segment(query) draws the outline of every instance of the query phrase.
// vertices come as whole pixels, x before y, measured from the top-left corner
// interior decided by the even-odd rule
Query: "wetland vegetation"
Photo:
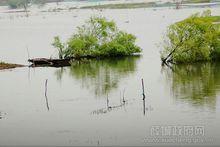
[[[101,58],[106,57],[110,57],[127,56],[132,55],[135,53],[140,53],[141,51],[140,47],[139,47],[135,44],[136,38],[135,36],[126,32],[119,30],[116,25],[114,21],[108,21],[106,18],[102,17],[91,17],[85,24],[80,27],[77,28],[77,33],[72,35],[72,37],[65,43],[61,42],[59,37],[58,36],[54,38],[54,41],[52,45],[58,49],[59,54],[59,58],[62,59],[74,57],[74,58],[89,57]]]
[[[112,4],[105,4],[101,5],[89,6],[84,6],[80,8],[84,9],[124,9],[143,8],[154,7],[158,5],[157,3],[153,2],[143,2],[141,3],[128,3]]]
[[[169,26],[166,36],[164,49],[161,53],[161,58],[163,62],[180,63],[189,63],[205,61],[210,61],[219,60],[220,58],[220,23],[219,25],[220,20],[220,16],[211,16],[211,11],[207,10],[202,13],[197,13],[182,21],[176,23]]]
[[[5,69],[7,69],[19,67],[23,67],[23,65],[16,64],[12,64],[3,62],[0,62],[0,70]]]

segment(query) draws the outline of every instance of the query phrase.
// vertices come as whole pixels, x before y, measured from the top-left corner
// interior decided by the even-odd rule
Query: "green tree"
[[[16,9],[18,6],[18,1],[16,0],[8,0],[8,2],[7,2],[9,7],[12,9]]]
[[[52,45],[58,48],[60,58],[65,58],[72,57],[79,58],[84,56],[95,57],[104,57],[121,56],[132,55],[133,53],[137,53],[141,52],[141,49],[137,46],[135,45],[136,37],[133,35],[119,30],[116,26],[115,22],[106,20],[106,18],[100,17],[92,17],[85,23],[87,24],[80,26],[82,27],[78,27],[77,33],[72,36],[66,43],[61,43],[59,37],[55,37],[54,39],[54,43]]]
[[[65,47],[63,43],[61,43],[60,39],[57,35],[55,38],[54,36],[54,42],[51,44],[54,46],[58,49],[58,54],[60,59],[63,59],[65,55],[64,48]]]
[[[40,7],[44,6],[47,2],[46,0],[32,0],[32,3],[35,4],[36,4]]]
[[[28,13],[27,9],[30,4],[31,0],[8,0],[8,6],[12,9],[20,8],[24,8],[25,11],[27,16],[28,16],[28,15],[27,11]]]
[[[197,13],[186,19],[182,21],[178,22],[174,24],[169,27],[167,32],[164,49],[161,53],[161,58],[163,62],[165,62],[169,61],[178,63],[189,62],[206,61],[215,60],[220,58],[220,45],[219,41],[220,37],[219,24],[217,24],[213,23],[219,19],[219,17],[213,17],[212,18],[211,13],[208,9],[208,11],[206,11],[201,14]]]

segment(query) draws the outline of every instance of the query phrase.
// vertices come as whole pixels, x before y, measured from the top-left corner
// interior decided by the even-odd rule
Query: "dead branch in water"
[[[120,103],[120,105],[116,105],[112,106],[109,105],[109,98],[107,93],[106,105],[107,103],[107,108],[103,108],[96,110],[95,109],[92,113],[91,111],[91,114],[98,114],[96,115],[100,114],[104,114],[118,108],[122,108],[121,107],[126,105],[126,101],[124,95],[125,91],[124,89],[123,96],[123,103]],[[121,98],[121,93],[120,95],[120,100]]]

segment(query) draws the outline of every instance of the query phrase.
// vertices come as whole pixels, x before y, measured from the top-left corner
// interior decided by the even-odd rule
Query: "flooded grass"
[[[163,7],[176,7],[176,4],[172,2],[156,3],[158,2],[140,2],[134,3],[135,2],[131,3],[126,3],[110,4],[104,4],[88,6],[82,6],[81,9],[131,9],[142,8],[146,8]],[[208,0],[187,0],[189,1],[185,1],[181,4],[197,4],[210,3],[210,1]]]
[[[212,1],[210,0],[185,0],[187,1],[183,1],[183,3],[210,3]]]
[[[136,8],[144,8],[151,7],[156,5],[157,4],[153,2],[151,3],[136,3],[120,4],[107,4],[103,5],[89,6],[82,7],[82,9],[107,9],[105,8],[112,9],[121,9]]]
[[[101,5],[89,6],[80,7],[83,9],[127,9],[142,8],[147,8],[159,6],[162,6],[168,4],[172,4],[170,3],[166,3],[162,5],[160,5],[155,2],[151,2],[145,3],[147,2],[144,2],[140,3],[129,3],[113,4],[105,4]]]

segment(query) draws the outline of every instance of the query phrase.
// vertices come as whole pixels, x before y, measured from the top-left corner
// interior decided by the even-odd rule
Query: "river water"
[[[74,63],[72,67],[56,68],[31,68],[27,67],[0,71],[0,145],[65,145],[69,146],[78,145],[94,146],[99,145],[136,145],[140,146],[153,145],[220,145],[220,130],[219,126],[220,120],[220,64],[203,63],[199,64],[175,66],[171,68],[161,66],[160,53],[163,36],[168,25],[185,18],[196,12],[202,12],[205,8],[186,9],[176,10],[167,8],[153,9],[107,10],[100,11],[94,10],[75,10],[68,12],[50,12],[34,13],[27,17],[20,13],[8,14],[0,14],[0,59],[7,62],[26,64],[29,57],[56,57],[57,52],[51,45],[54,36],[59,35],[64,40],[70,37],[72,33],[76,30],[76,26],[80,25],[91,16],[100,15],[115,20],[120,29],[136,35],[138,44],[143,50],[143,54],[138,57],[129,57],[111,60],[89,61],[85,63]],[[142,88],[141,81],[142,77],[144,79],[146,100],[144,108],[142,97]],[[220,14],[220,8],[211,8],[213,14]],[[47,91],[45,96],[45,85],[47,79]]]

